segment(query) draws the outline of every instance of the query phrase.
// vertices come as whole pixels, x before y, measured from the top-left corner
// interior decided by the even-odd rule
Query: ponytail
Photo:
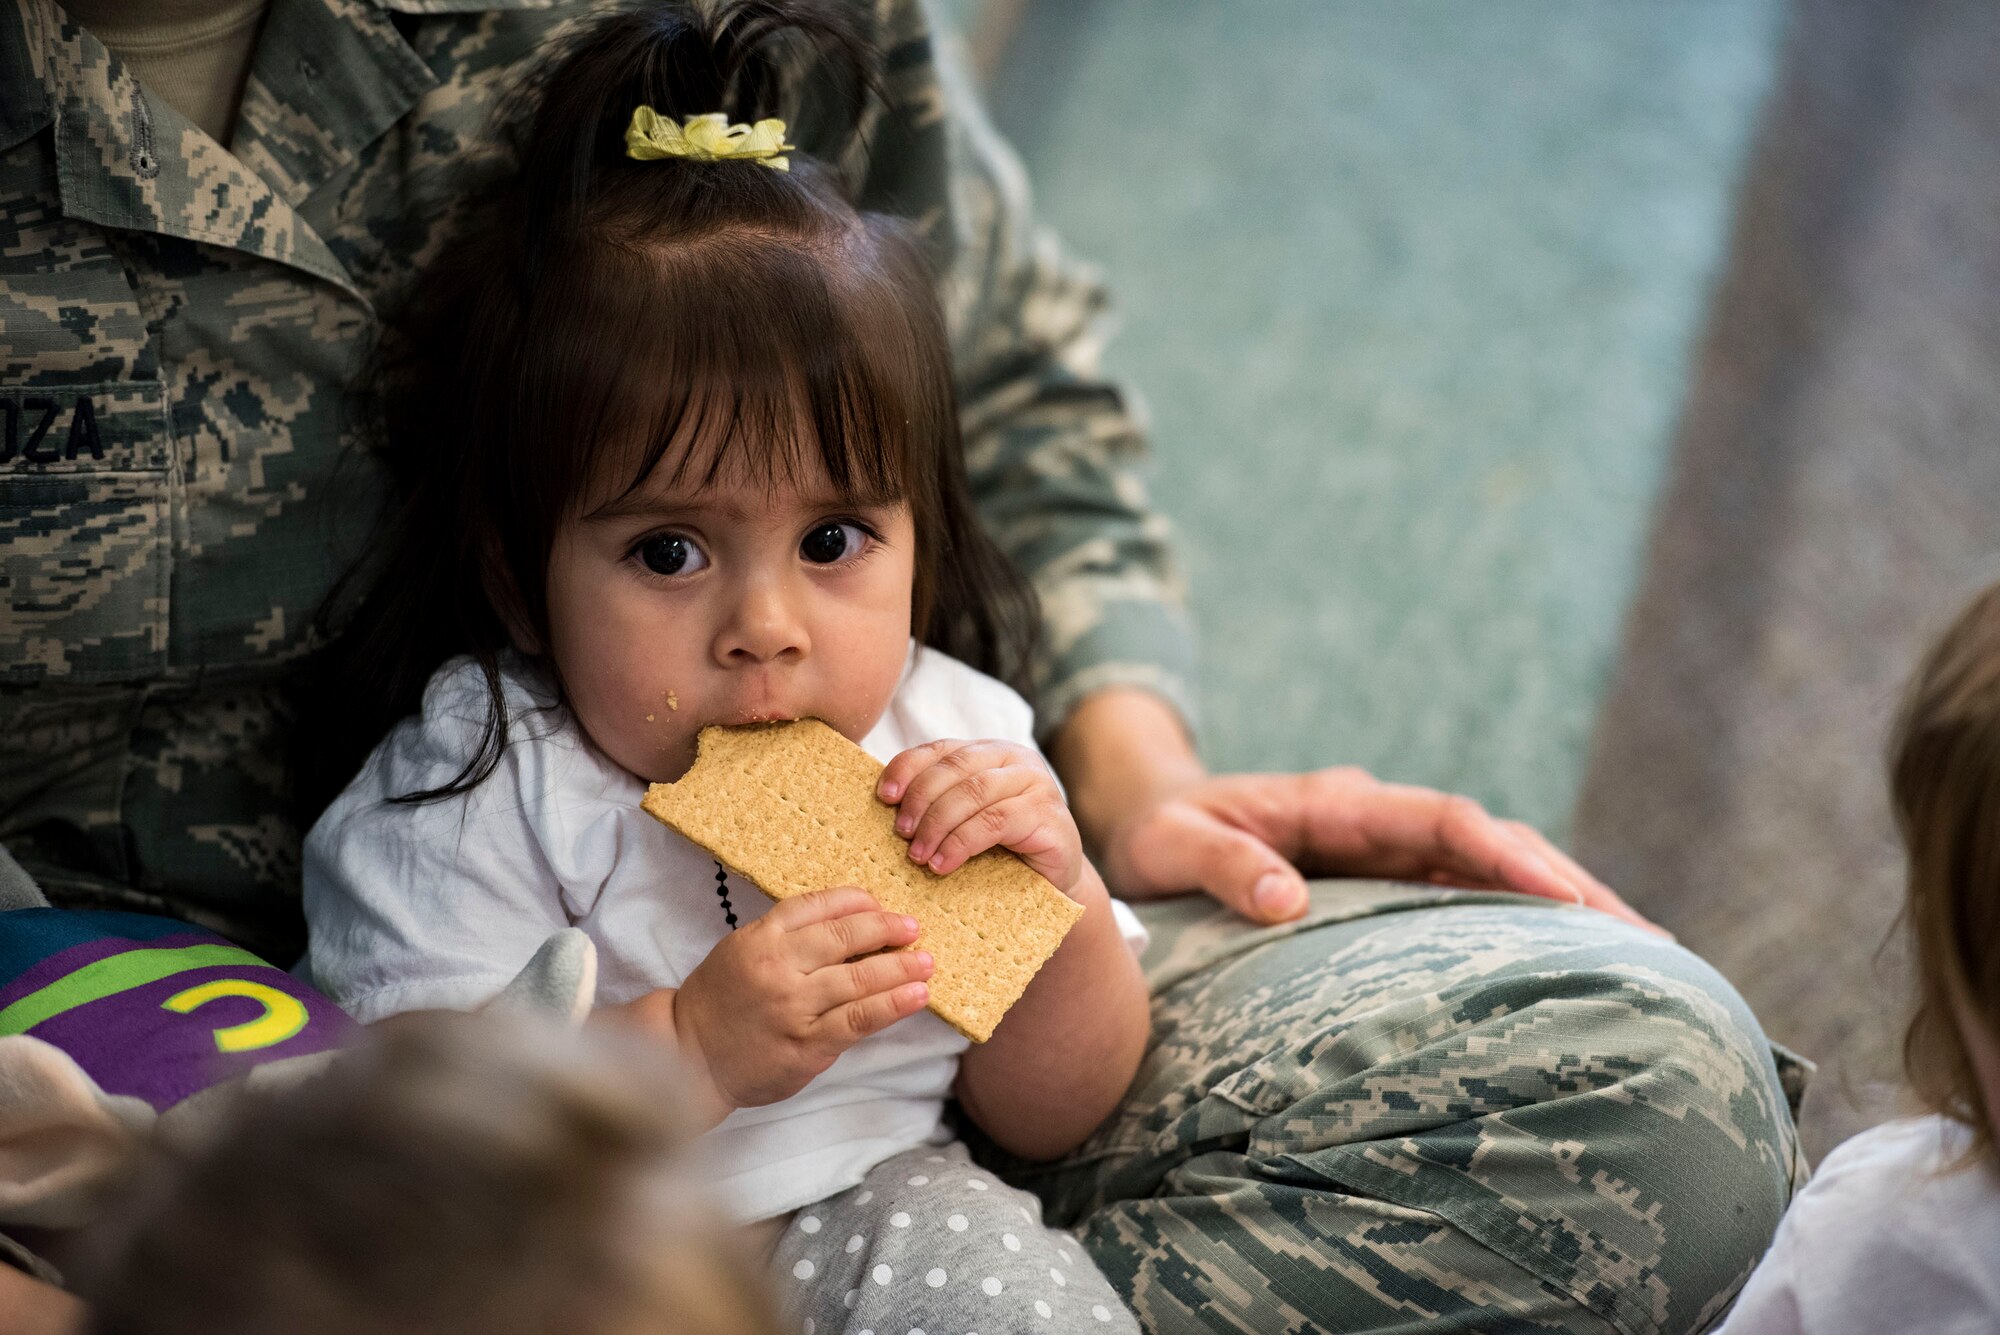
[[[706,176],[705,184],[726,186],[732,178],[705,171],[711,164],[657,163],[636,165],[625,155],[624,134],[635,108],[644,104],[669,121],[718,112],[734,123],[774,116],[796,121],[801,111],[797,77],[786,81],[783,74],[811,68],[847,91],[847,115],[819,127],[819,140],[806,149],[823,161],[839,161],[856,126],[863,94],[881,95],[872,47],[855,20],[861,5],[839,6],[795,0],[730,0],[719,4],[642,4],[584,30],[520,86],[506,113],[522,189],[518,198],[523,284],[533,287],[551,245],[585,231],[601,174],[608,170],[691,172]],[[789,81],[794,105],[784,104]]]

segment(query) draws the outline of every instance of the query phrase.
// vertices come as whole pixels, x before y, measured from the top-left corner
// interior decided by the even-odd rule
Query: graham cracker
[[[737,727],[709,726],[698,737],[696,762],[677,783],[650,785],[643,809],[711,854],[775,901],[847,884],[868,890],[886,910],[916,917],[922,930],[917,945],[935,957],[928,1008],[974,1042],[984,1042],[1084,910],[1011,852],[999,848],[982,853],[943,877],[908,859],[907,842],[894,831],[895,809],[874,796],[883,765],[821,720],[807,720]]]

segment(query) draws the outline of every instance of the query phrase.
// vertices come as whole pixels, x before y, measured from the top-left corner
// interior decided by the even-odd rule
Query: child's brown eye
[[[838,560],[860,546],[865,537],[857,526],[851,523],[828,522],[818,526],[807,534],[801,542],[800,552],[806,559],[815,563],[828,564]]]
[[[641,542],[636,553],[649,570],[662,575],[674,575],[690,573],[706,566],[706,558],[690,540],[681,534],[667,533],[648,538]]]

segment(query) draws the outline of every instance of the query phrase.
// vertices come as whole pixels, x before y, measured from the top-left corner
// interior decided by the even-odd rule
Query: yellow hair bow
[[[730,124],[723,113],[709,113],[687,117],[681,125],[658,115],[650,105],[636,106],[625,136],[627,156],[641,161],[677,157],[700,161],[736,159],[753,160],[780,171],[789,171],[789,160],[781,154],[797,147],[785,142],[786,125],[776,117],[759,120],[754,125]]]

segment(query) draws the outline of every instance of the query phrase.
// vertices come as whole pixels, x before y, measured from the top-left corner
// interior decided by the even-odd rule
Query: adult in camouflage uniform
[[[492,98],[555,27],[591,6],[523,0],[273,0],[226,149],[151,91],[52,0],[16,0],[0,19],[0,843],[57,902],[170,911],[280,956],[296,947],[298,826],[286,798],[284,672],[311,649],[311,616],[380,500],[342,391],[383,310],[452,233],[467,189],[499,161],[484,131]],[[1148,903],[1156,1042],[1126,1107],[1063,1164],[1015,1168],[1086,1241],[1150,1330],[1698,1330],[1726,1304],[1771,1233],[1801,1166],[1778,1074],[1754,1022],[1725,983],[1686,953],[1614,919],[1529,899],[1354,882],[1319,882],[1293,922],[1260,928],[1206,898]],[[890,101],[854,174],[861,203],[917,218],[932,247],[961,370],[970,474],[988,522],[1045,601],[1042,718],[1115,886],[1134,896],[1199,882],[1242,908],[1280,860],[1578,893],[1615,904],[1539,838],[1459,803],[1338,773],[1263,786],[1204,788],[1176,730],[1126,729],[1167,748],[1147,783],[1144,747],[1120,757],[1095,719],[1186,716],[1189,651],[1162,527],[1134,476],[1142,442],[1118,393],[1093,376],[1100,291],[1030,226],[1021,176],[932,42],[918,0],[878,0]]]

